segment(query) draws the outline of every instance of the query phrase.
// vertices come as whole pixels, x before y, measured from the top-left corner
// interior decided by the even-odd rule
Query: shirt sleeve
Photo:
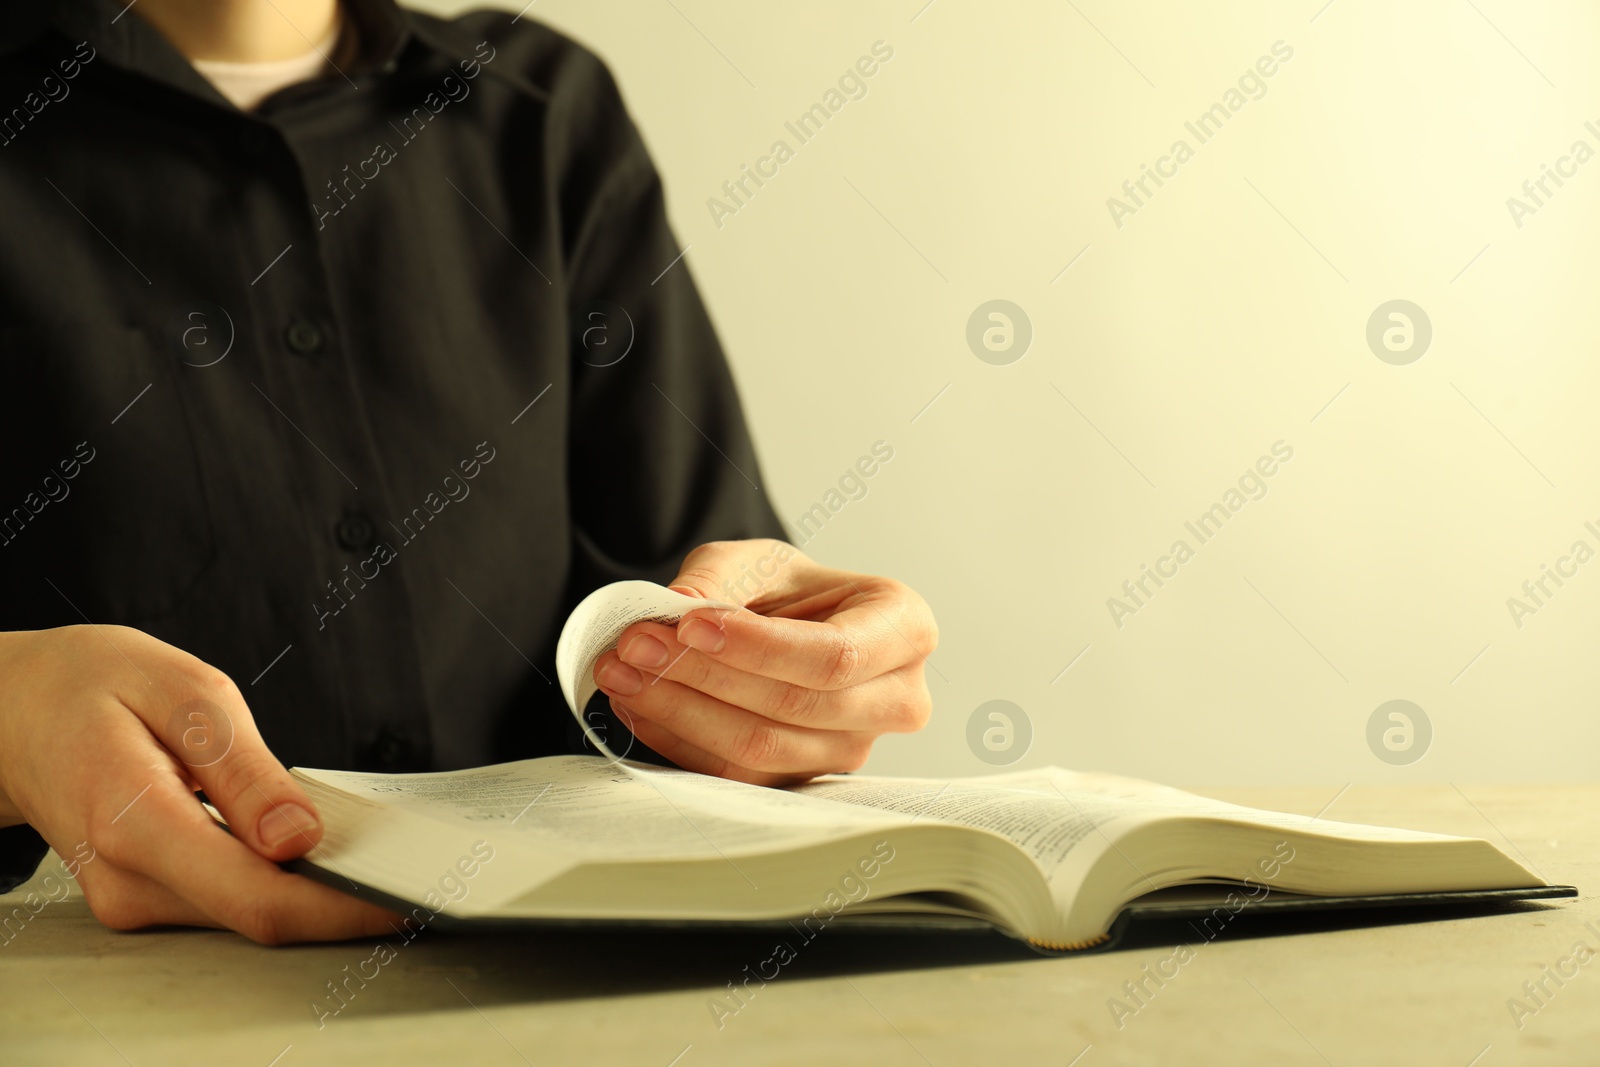
[[[555,77],[547,144],[557,161],[568,301],[571,402],[568,469],[572,538],[567,611],[589,592],[609,582],[637,578],[669,583],[687,552],[708,541],[788,537],[769,500],[729,365],[690,270],[690,258],[669,225],[662,180],[610,74],[599,60],[582,48],[569,48]],[[626,733],[603,698],[596,697],[585,714],[613,739]],[[565,713],[568,751],[587,751],[579,726]],[[668,763],[640,743],[628,743],[630,759]]]
[[[574,146],[562,174],[562,200],[573,209],[567,253],[572,381],[569,475],[574,536],[574,598],[610,581],[640,577],[667,583],[688,551],[707,541],[787,536],[768,499],[730,368],[691,274],[689,259],[669,226],[661,180],[606,68],[591,56],[584,92],[556,96],[551,135]]]

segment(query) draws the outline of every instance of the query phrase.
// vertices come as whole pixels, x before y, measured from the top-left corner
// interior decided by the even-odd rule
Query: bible
[[[291,772],[321,811],[325,838],[292,867],[332,886],[440,926],[653,925],[790,929],[808,939],[823,927],[996,929],[1047,953],[1107,947],[1132,916],[1181,916],[1222,921],[1246,907],[1318,907],[1573,896],[1573,887],[1552,886],[1488,841],[1252,809],[1140,780],[1052,767],[954,779],[829,775],[786,790],[759,787],[635,761],[613,751],[595,720],[584,719],[594,661],[628,625],[644,617],[669,622],[707,603],[640,581],[599,589],[572,613],[557,648],[562,693],[596,751],[439,773],[381,774],[296,768]]]

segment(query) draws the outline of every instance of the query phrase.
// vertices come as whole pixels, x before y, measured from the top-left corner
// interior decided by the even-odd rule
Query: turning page
[[[594,748],[616,763],[622,760],[589,725],[582,713],[599,688],[593,681],[594,664],[604,653],[616,647],[619,636],[630,626],[643,620],[675,625],[688,611],[709,607],[733,611],[744,610],[729,603],[688,596],[647,581],[634,580],[608,584],[585,597],[569,616],[557,641],[556,664],[560,688],[570,710]]]

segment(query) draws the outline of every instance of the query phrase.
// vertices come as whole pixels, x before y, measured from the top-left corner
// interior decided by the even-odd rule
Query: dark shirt
[[[135,626],[224,670],[240,685],[268,745],[285,764],[390,771],[449,769],[576,749],[553,669],[554,643],[567,613],[588,590],[623,577],[669,581],[689,549],[709,540],[785,535],[766,497],[726,361],[666,218],[660,179],[605,67],[591,52],[528,18],[480,11],[447,21],[401,10],[387,0],[349,2],[360,47],[333,76],[278,92],[252,114],[231,106],[148,24],[109,0],[63,0],[37,32],[11,27],[0,83],[0,630],[36,629],[86,622]]]

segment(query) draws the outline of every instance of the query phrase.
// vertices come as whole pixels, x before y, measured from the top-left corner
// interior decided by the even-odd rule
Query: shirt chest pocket
[[[215,533],[200,478],[195,445],[180,386],[179,366],[138,329],[83,322],[67,328],[0,327],[0,494],[0,568],[7,572],[5,584],[23,604],[59,604],[63,598],[91,621],[135,625],[172,614],[187,600],[216,555]]]

